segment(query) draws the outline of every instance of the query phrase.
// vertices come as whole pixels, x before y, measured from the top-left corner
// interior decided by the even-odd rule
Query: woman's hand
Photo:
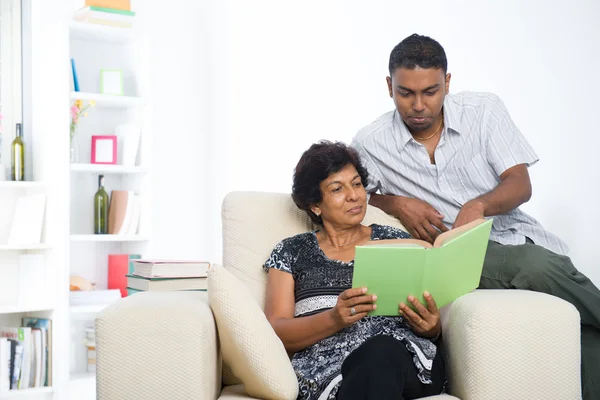
[[[423,305],[413,296],[408,296],[408,299],[413,305],[418,312],[414,311],[404,303],[400,303],[399,308],[399,312],[411,326],[414,332],[423,337],[430,338],[436,338],[441,332],[441,328],[440,313],[434,300],[430,293],[426,291],[424,295],[427,304],[427,308]]]
[[[373,295],[365,295],[367,288],[355,288],[347,289],[338,296],[336,306],[328,311],[330,312],[335,324],[340,330],[349,326],[366,316],[368,312],[376,309],[376,305],[372,303],[376,301],[377,296]]]

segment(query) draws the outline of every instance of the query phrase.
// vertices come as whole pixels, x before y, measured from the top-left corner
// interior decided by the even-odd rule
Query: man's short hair
[[[412,34],[395,46],[390,55],[389,66],[390,77],[397,68],[415,69],[417,67],[428,69],[429,68],[442,69],[445,75],[447,71],[447,60],[445,52],[442,46],[435,40],[426,36],[416,34]]]

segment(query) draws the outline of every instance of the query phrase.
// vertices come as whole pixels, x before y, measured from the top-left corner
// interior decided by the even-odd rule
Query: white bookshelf
[[[44,400],[95,399],[95,373],[87,372],[87,352],[84,342],[86,328],[93,326],[96,315],[110,304],[70,306],[69,277],[76,274],[95,282],[97,289],[107,289],[108,254],[143,254],[151,236],[151,186],[152,172],[149,168],[152,152],[152,137],[149,120],[151,113],[149,79],[150,57],[148,40],[143,34],[143,29],[129,30],[71,22],[74,4],[78,9],[82,4],[28,0],[23,0],[23,127],[26,145],[26,182],[0,181],[0,327],[20,327],[23,316],[52,319],[52,386],[0,393],[0,400],[11,399]],[[92,200],[97,188],[98,174],[104,174],[107,194],[116,189],[133,190],[143,198],[139,231],[132,235],[93,235]],[[113,134],[116,125],[133,122],[141,126],[142,132],[138,156],[133,166],[90,164],[90,135]],[[8,245],[8,236],[18,196],[45,193],[47,200],[40,243],[31,245]],[[87,110],[89,115],[80,122],[77,133],[80,140],[80,163],[71,163],[69,159],[69,120],[65,118],[74,99],[95,102],[96,106]],[[26,297],[20,292],[37,286],[21,278],[19,260],[21,255],[43,255],[42,277],[36,284],[43,283],[44,289]],[[100,68],[123,70],[125,96],[111,96],[98,93]],[[74,92],[67,72],[71,57],[75,58],[81,92]],[[139,15],[144,2],[134,0],[131,5]],[[13,138],[5,136],[3,160],[7,160],[7,142]]]
[[[69,41],[67,63],[71,57],[75,59],[80,91],[75,92],[72,87],[65,93],[71,105],[77,99],[87,102],[95,101],[95,107],[87,109],[88,116],[80,120],[77,130],[80,157],[78,162],[67,164],[69,209],[68,250],[68,275],[80,276],[93,282],[98,290],[107,289],[108,269],[108,255],[113,254],[135,254],[143,256],[151,236],[151,171],[148,167],[152,156],[152,134],[149,119],[151,112],[147,100],[150,96],[149,79],[150,60],[149,43],[141,27],[133,30],[100,26],[70,21],[67,26]],[[69,349],[62,362],[69,363],[65,381],[70,398],[95,399],[95,374],[87,371],[87,349],[84,344],[85,328],[93,327],[95,316],[110,304],[69,305],[66,314],[70,334],[64,344]],[[105,175],[105,189],[110,196],[112,190],[131,190],[141,197],[142,207],[139,228],[135,234],[93,234],[93,197],[97,189],[98,175]],[[137,158],[134,165],[112,165],[91,164],[91,135],[114,135],[117,125],[130,123],[136,124],[143,128]],[[100,69],[120,69],[123,73],[124,96],[107,95],[99,93]],[[139,17],[143,2],[131,2]],[[122,145],[122,138],[118,137],[117,154]]]

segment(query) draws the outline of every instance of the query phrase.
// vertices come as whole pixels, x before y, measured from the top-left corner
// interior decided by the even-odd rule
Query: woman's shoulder
[[[282,240],[277,245],[284,248],[294,248],[302,246],[313,241],[314,232],[305,232],[292,236],[288,237]]]
[[[372,234],[371,239],[373,240],[396,239],[400,239],[411,238],[410,234],[403,230],[398,228],[386,225],[373,224],[369,226],[371,226],[372,230]]]

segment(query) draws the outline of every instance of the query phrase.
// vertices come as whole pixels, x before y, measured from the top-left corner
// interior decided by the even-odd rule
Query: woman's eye
[[[338,188],[335,188],[331,191],[335,193],[336,193],[341,191],[341,187],[336,187]]]
[[[358,181],[360,182],[355,182],[354,185],[356,187],[360,187],[362,186],[362,182]]]

